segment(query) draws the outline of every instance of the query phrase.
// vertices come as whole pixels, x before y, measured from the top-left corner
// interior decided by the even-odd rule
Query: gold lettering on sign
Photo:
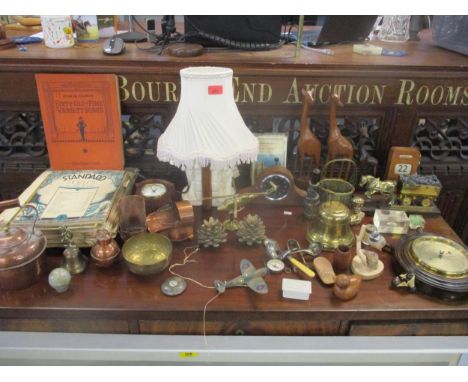
[[[468,97],[468,87],[464,87],[464,98],[460,94],[462,86],[455,87],[451,86],[438,85],[433,88],[427,85],[416,86],[416,82],[412,80],[402,79],[400,82],[400,89],[398,99],[395,105],[411,105],[414,103],[421,105],[430,104],[435,106],[440,104],[447,105],[467,105]]]
[[[297,80],[298,79],[294,78],[289,89],[289,91],[286,100],[282,102],[285,103],[298,103],[300,102],[299,97],[297,85]],[[292,101],[291,99],[292,96]]]
[[[175,93],[177,88],[176,84],[173,82],[164,82],[165,86],[165,93],[166,97],[165,98],[165,102],[176,102],[178,101],[177,97]]]
[[[295,76],[290,83],[286,94],[274,94],[275,90],[271,84],[266,82],[244,82],[238,77],[233,77],[233,90],[235,102],[243,104],[267,104],[271,102],[274,95],[284,104],[300,104],[302,100],[302,94],[299,89],[303,87],[308,91],[312,91],[317,104],[328,105],[332,94],[338,94],[345,105],[379,105],[383,104],[388,84],[318,83],[300,83]],[[439,84],[420,84],[410,79],[400,79],[397,95],[394,105],[401,105],[405,106],[414,105],[453,106],[468,105],[468,86],[458,86]],[[129,81],[125,75],[118,75],[120,98],[122,102],[163,102],[167,103],[178,102],[177,92],[179,84],[169,81]],[[393,101],[387,98],[385,102],[389,104]],[[398,85],[392,83],[391,87]]]
[[[417,90],[416,95],[416,103],[419,105],[425,104],[427,101],[429,97],[429,90],[428,86],[423,85]]]
[[[436,86],[431,93],[431,95],[430,100],[432,105],[439,105],[441,102],[443,98],[443,92],[444,90],[442,86],[440,85],[438,86]],[[437,99],[436,97],[437,95],[438,90],[439,91],[439,95]]]
[[[272,98],[273,92],[271,85],[267,83],[260,83],[260,93],[258,102],[261,103],[268,103],[271,99]]]
[[[349,84],[348,98],[347,102],[344,103],[348,104],[353,104],[352,99],[355,85],[351,84],[350,86]]]
[[[453,105],[457,105],[457,100],[459,96],[460,91],[462,87],[460,86],[456,87],[455,91],[454,88],[452,86],[448,86],[447,90],[448,90],[446,99],[445,100],[444,105],[449,105],[447,104]]]
[[[148,91],[148,95],[149,99],[153,102],[158,102],[160,99],[160,87],[161,83],[159,82],[153,82],[149,81],[145,83],[147,83]],[[156,88],[157,96],[155,99],[153,91],[154,89],[154,85],[156,85]]]
[[[415,86],[415,82],[411,80],[402,79],[400,82],[401,83],[400,90],[397,102],[395,103],[398,105],[411,105],[413,102],[411,97],[410,92],[414,90]],[[406,96],[404,103],[403,101],[405,96]],[[407,87],[407,84],[409,84],[409,87]]]
[[[243,92],[243,96],[241,101],[239,102],[244,103],[249,103],[247,102],[253,103],[254,101],[255,83],[244,83],[242,84]]]
[[[346,91],[347,85],[343,84],[333,85],[333,93],[338,95],[340,98],[341,100],[341,95]]]
[[[138,81],[136,81],[132,84],[131,91],[132,96],[137,102],[141,102],[145,97],[145,93],[146,95],[145,89],[142,83]]]
[[[122,75],[119,75],[118,77],[120,85],[119,87],[120,89],[120,97],[121,101],[127,101],[130,95],[130,94],[126,87],[128,83],[128,81],[126,77]]]
[[[271,99],[273,94],[273,90],[270,84],[266,83],[262,83],[250,82],[239,83],[239,77],[233,77],[233,89],[235,102],[246,103],[268,103]]]
[[[321,85],[319,92],[319,99],[320,103],[324,104],[328,104],[331,96],[331,84]],[[324,97],[324,92],[325,90],[326,97]]]
[[[375,103],[376,96],[378,101],[377,103],[380,104],[382,104],[383,100],[384,92],[387,85],[374,85],[374,89],[373,96],[371,103],[371,104],[375,104],[376,102]]]
[[[367,103],[370,95],[369,87],[366,85],[360,85],[356,93],[356,95],[357,103],[362,105],[363,104]],[[364,97],[360,97],[362,93]],[[361,91],[365,88],[364,92]]]
[[[233,77],[233,85],[234,99],[236,103],[239,102],[239,91],[238,93],[239,78],[237,77]]]

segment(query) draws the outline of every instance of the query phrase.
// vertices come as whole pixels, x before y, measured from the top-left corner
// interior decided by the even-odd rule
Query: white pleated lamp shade
[[[165,131],[158,140],[157,153],[158,159],[172,164],[183,169],[190,169],[208,166],[213,170],[220,170],[226,168],[231,168],[238,164],[251,162],[255,161],[258,153],[258,141],[245,124],[234,101],[232,82],[233,72],[231,68],[213,67],[188,67],[180,71],[181,81],[181,93],[180,100],[176,114]]]

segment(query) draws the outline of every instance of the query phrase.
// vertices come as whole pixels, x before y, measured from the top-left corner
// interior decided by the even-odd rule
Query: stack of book
[[[43,232],[48,241],[48,247],[59,247],[63,246],[60,233],[65,226],[73,233],[73,243],[79,247],[90,247],[96,243],[96,231],[101,228],[106,228],[113,236],[117,235],[119,222],[119,199],[132,191],[137,174],[137,170],[128,168],[124,170],[68,170],[60,171],[48,170],[42,173],[19,197],[22,206],[29,204],[35,207],[38,214],[36,226]],[[31,226],[36,218],[36,212],[28,207],[7,209],[0,216],[0,223],[11,222],[11,226]]]

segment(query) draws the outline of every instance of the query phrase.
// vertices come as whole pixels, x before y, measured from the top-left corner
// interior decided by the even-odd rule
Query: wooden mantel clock
[[[271,189],[272,183],[276,188],[274,191],[263,197],[256,198],[251,204],[268,204],[290,206],[301,206],[306,195],[305,191],[300,189],[295,185],[293,175],[287,168],[279,166],[275,166],[264,169],[260,172],[256,180],[254,185],[240,190],[241,193],[261,192],[265,192]]]
[[[174,184],[168,181],[160,179],[148,179],[135,184],[135,195],[141,195],[145,198],[146,214],[148,214],[155,211],[162,206],[169,203],[174,200],[175,192],[175,188]]]

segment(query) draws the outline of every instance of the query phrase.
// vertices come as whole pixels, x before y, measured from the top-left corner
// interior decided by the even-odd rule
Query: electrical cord
[[[140,50],[150,52],[155,51],[155,52],[159,50],[158,54],[161,55],[164,50],[170,42],[180,42],[184,41],[184,36],[177,32],[173,33],[173,32],[158,34],[149,31],[138,21],[136,17],[132,15],[132,20],[147,34],[149,42],[153,43],[155,46],[148,48],[143,48],[135,41],[135,46]],[[154,37],[154,41],[149,37]]]

